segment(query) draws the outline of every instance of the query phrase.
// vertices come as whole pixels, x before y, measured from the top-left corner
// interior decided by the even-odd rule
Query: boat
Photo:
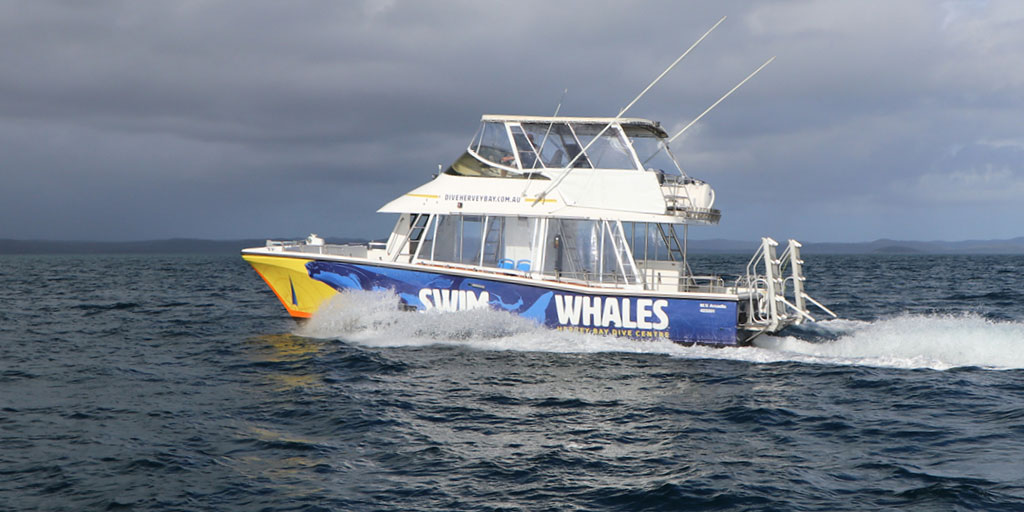
[[[657,121],[623,116],[628,107],[614,117],[570,117],[552,116],[485,115],[464,153],[425,183],[383,205],[377,212],[398,216],[388,240],[363,244],[331,244],[314,234],[303,240],[268,240],[264,246],[244,249],[241,254],[271,288],[291,317],[311,318],[328,299],[347,290],[390,290],[404,310],[450,312],[489,308],[520,315],[552,329],[645,340],[668,340],[679,343],[730,346],[749,344],[758,336],[815,319],[810,308],[836,315],[806,293],[799,242],[790,239],[779,254],[779,243],[764,236],[745,268],[733,276],[693,273],[687,251],[689,226],[717,225],[723,213],[715,207],[716,192],[708,183],[685,174],[668,145],[672,139]]]
[[[775,333],[788,326],[814,320],[808,308],[813,305],[835,316],[805,292],[799,243],[790,239],[780,256],[777,242],[765,236],[743,272],[730,281],[719,275],[698,275],[692,271],[687,253],[688,228],[692,225],[715,225],[721,217],[711,185],[684,174],[666,143],[668,136],[658,122],[638,118],[483,116],[479,130],[461,156],[431,180],[382,206],[377,212],[399,216],[387,241],[364,244],[329,244],[316,235],[297,241],[268,241],[264,247],[243,249],[243,256],[267,283],[293,317],[310,318],[324,301],[343,290],[392,290],[404,308],[419,311],[457,311],[488,307],[515,313],[555,329],[634,338],[717,345],[749,344],[758,334]]]

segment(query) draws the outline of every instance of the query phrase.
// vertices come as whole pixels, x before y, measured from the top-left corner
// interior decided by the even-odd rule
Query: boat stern
[[[818,321],[810,312],[811,304],[833,319],[838,316],[804,291],[803,261],[800,256],[801,243],[790,239],[782,255],[777,257],[778,242],[768,237],[764,237],[758,250],[747,265],[746,274],[738,279],[735,289],[740,299],[738,325],[742,343],[748,343],[761,334],[774,334],[791,325]]]

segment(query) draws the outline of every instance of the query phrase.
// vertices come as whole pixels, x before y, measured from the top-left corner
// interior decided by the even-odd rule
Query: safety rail
[[[736,279],[737,292],[745,291],[745,303],[741,307],[741,327],[754,333],[751,338],[763,332],[774,333],[790,325],[800,324],[806,321],[816,322],[808,309],[808,302],[834,318],[838,316],[804,291],[803,261],[800,257],[801,244],[791,238],[781,256],[777,256],[776,247],[780,244],[769,237],[764,237],[758,250],[747,264],[746,274]],[[790,276],[783,276],[787,268],[790,272]]]
[[[643,289],[651,291],[673,292],[708,293],[734,293],[734,288],[727,286],[725,277],[716,275],[694,275],[690,274],[680,275],[674,272],[660,272],[653,269],[640,270],[644,278]],[[547,272],[542,274],[545,278],[553,278],[557,281],[568,282],[601,288],[638,288],[637,284],[626,279],[622,274],[610,272],[600,275],[595,272],[582,271],[578,272],[563,272],[556,273]]]
[[[717,275],[697,275],[686,273],[682,275],[675,273],[666,275],[654,269],[647,269],[644,274],[649,289],[655,291],[662,290],[667,291],[690,292],[723,293],[730,293],[730,288],[726,286],[724,277]]]
[[[267,239],[266,242],[266,248],[287,248],[300,246],[305,245],[306,241],[304,240],[289,240],[285,241],[275,240],[271,240]]]
[[[266,240],[266,248],[272,251],[279,252],[287,251],[308,254],[315,254],[356,257],[366,257],[369,250],[383,250],[387,244],[380,242],[371,242],[367,244],[325,244],[322,239],[312,237],[304,240]]]
[[[666,205],[666,210],[669,214],[686,219],[692,222],[707,224],[717,224],[721,218],[721,211],[711,207],[714,201],[714,192],[704,182],[686,177],[670,177],[660,173],[662,182],[661,189]],[[697,197],[692,196],[691,193],[698,193]],[[701,195],[706,196],[702,199],[698,199]]]
[[[701,208],[686,206],[681,206],[672,199],[667,197],[667,211],[674,216],[681,217],[691,221],[709,224],[716,224],[720,221],[722,214],[720,210],[712,208]]]

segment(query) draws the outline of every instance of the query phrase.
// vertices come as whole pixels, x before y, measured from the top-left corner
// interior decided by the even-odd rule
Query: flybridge
[[[477,215],[498,214],[531,217],[591,219],[596,220],[612,218],[633,222],[663,222],[687,224],[716,224],[722,213],[714,207],[715,193],[707,182],[686,175],[667,143],[667,135],[656,122],[639,119],[484,115],[477,132],[463,154],[433,180],[386,204],[378,211],[386,213],[418,212],[422,213]]]

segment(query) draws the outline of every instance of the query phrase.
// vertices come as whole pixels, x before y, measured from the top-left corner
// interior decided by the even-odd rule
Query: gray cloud
[[[883,237],[956,239],[1019,236],[1024,207],[1017,198],[1024,182],[1024,144],[1019,121],[1024,115],[1024,8],[1014,2],[861,2],[793,1],[754,3],[602,2],[216,2],[44,2],[16,0],[0,4],[0,70],[0,237],[131,239],[188,236],[220,238],[304,235],[384,236],[393,219],[371,213],[383,203],[420,183],[461,153],[483,113],[549,114],[564,87],[570,89],[562,112],[571,115],[611,115],[723,14],[731,17],[630,113],[680,128],[772,54],[778,59],[678,141],[676,151],[688,172],[714,184],[725,215],[720,228],[695,230],[693,236],[751,238],[767,234],[818,241],[861,240]]]

